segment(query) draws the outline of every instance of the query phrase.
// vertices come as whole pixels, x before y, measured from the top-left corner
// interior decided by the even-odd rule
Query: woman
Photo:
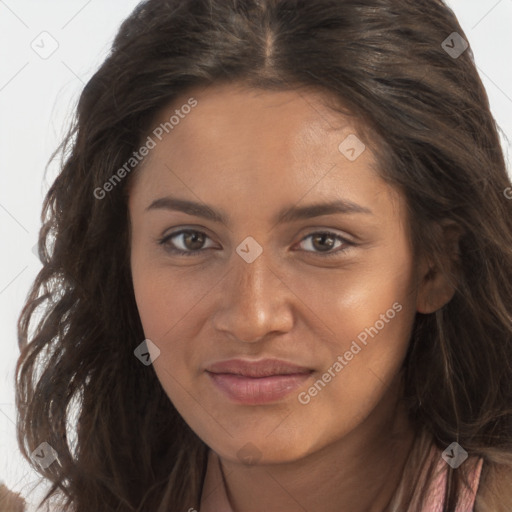
[[[464,34],[452,12],[438,0],[260,0],[149,0],[141,4],[121,27],[108,58],[82,91],[75,123],[63,145],[64,164],[45,201],[39,250],[43,265],[19,320],[21,352],[17,370],[20,447],[67,499],[65,510],[247,511],[509,511],[512,505],[512,203],[504,193],[510,186],[495,123]],[[39,306],[43,314],[32,336],[28,326]]]

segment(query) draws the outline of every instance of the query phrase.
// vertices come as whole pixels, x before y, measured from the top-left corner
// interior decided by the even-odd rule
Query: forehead
[[[264,91],[233,84],[225,84],[192,89],[161,109],[153,121],[150,135],[156,143],[136,173],[142,189],[150,196],[165,187],[204,199],[211,196],[214,189],[217,198],[253,200],[262,205],[274,202],[295,202],[306,193],[318,199],[341,195],[349,200],[363,200],[374,203],[383,192],[390,193],[389,187],[376,173],[377,162],[366,139],[364,144],[352,118],[336,112],[327,105],[325,94],[309,90]],[[197,102],[193,108],[183,107]]]
[[[259,153],[259,147],[264,146],[269,150],[287,150],[287,156],[296,155],[307,143],[309,155],[314,159],[316,150],[329,138],[335,140],[356,132],[353,121],[328,107],[325,103],[334,99],[317,91],[304,89],[296,90],[272,91],[248,88],[240,84],[223,84],[213,86],[196,88],[177,98],[159,112],[152,125],[158,127],[169,121],[171,115],[180,111],[193,98],[198,105],[192,110],[174,121],[179,121],[164,138],[174,139],[173,149],[180,154],[180,149],[188,155],[194,155],[194,150],[206,148],[210,152],[236,154],[238,149],[243,147],[244,153],[252,158],[265,157]],[[324,149],[333,149],[330,145]]]

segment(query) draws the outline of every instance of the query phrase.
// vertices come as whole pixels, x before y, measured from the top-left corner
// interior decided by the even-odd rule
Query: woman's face
[[[406,352],[419,298],[419,279],[409,239],[404,198],[377,176],[371,148],[365,148],[346,119],[325,108],[318,93],[254,91],[231,84],[195,90],[161,111],[152,129],[149,153],[133,184],[129,204],[132,232],[131,266],[136,300],[145,334],[161,351],[152,364],[165,392],[188,424],[220,456],[233,460],[253,456],[265,461],[290,461],[315,452],[343,438],[367,420],[390,393],[398,394],[397,378]],[[272,363],[255,369],[250,363],[272,358],[301,368]],[[214,366],[233,359],[248,361],[249,365]]]

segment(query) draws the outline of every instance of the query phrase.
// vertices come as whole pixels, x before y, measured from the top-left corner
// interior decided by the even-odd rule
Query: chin
[[[237,463],[252,465],[275,464],[293,462],[307,456],[313,448],[312,440],[298,438],[293,436],[279,435],[273,435],[269,436],[267,431],[266,433],[254,433],[254,435],[247,435],[231,438],[229,440],[229,444],[223,443],[208,443],[211,449],[217,453],[221,458]]]

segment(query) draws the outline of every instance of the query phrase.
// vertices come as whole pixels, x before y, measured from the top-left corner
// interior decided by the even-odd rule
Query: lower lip
[[[231,374],[220,374],[207,372],[214,384],[231,399],[238,403],[254,405],[267,403],[276,401],[281,399],[293,391],[310,378],[312,373],[302,373],[286,375],[278,375],[258,378],[254,378]]]

